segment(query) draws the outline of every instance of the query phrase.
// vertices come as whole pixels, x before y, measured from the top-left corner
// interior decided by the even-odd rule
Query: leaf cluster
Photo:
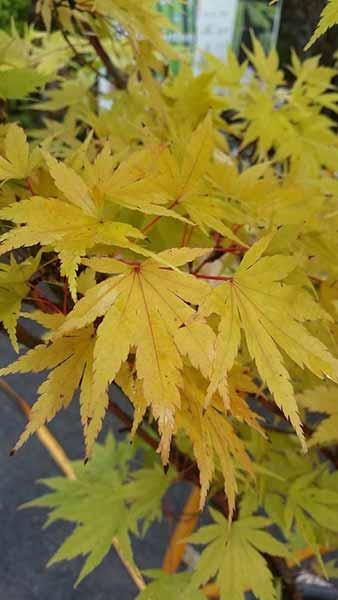
[[[286,556],[285,548],[267,530],[271,523],[278,526],[294,553],[309,544],[320,560],[320,546],[336,543],[336,478],[319,459],[336,460],[329,447],[337,441],[335,398],[338,375],[337,279],[338,173],[336,120],[337,108],[336,69],[321,66],[319,56],[302,61],[293,53],[289,78],[281,69],[275,49],[266,54],[255,37],[242,65],[231,51],[225,64],[208,55],[198,76],[184,63],[176,77],[166,67],[176,53],[162,37],[161,28],[169,26],[150,0],[79,0],[69,3],[41,0],[36,4],[47,32],[29,28],[21,35],[14,29],[0,33],[0,96],[5,100],[26,98],[27,108],[40,114],[41,127],[27,132],[11,121],[0,126],[0,255],[0,319],[17,351],[16,329],[19,317],[36,322],[46,330],[40,344],[0,371],[0,375],[48,371],[16,449],[78,394],[87,455],[90,459],[110,401],[110,385],[117,384],[134,406],[133,434],[144,424],[154,435],[164,464],[170,463],[172,449],[185,454],[200,473],[201,507],[218,492],[227,498],[226,518],[236,520],[230,530],[224,516],[212,514],[216,522],[196,536],[207,544],[193,580],[156,578],[145,594],[173,587],[186,597],[211,577],[216,577],[224,598],[240,599],[249,587],[263,600],[276,596],[264,553]],[[159,500],[169,483],[158,466],[145,467],[129,477],[130,453],[121,454],[111,439],[74,483],[53,479],[46,504],[53,507],[51,519],[62,517],[78,524],[56,559],[88,554],[82,576],[102,560],[115,536],[131,560],[129,533],[135,533],[141,520],[145,529],[159,512]],[[335,4],[332,0],[324,11],[319,33],[333,24]],[[102,93],[102,68],[115,86]],[[92,501],[102,507],[93,519]],[[314,412],[325,416],[320,422],[313,421]],[[310,449],[307,459],[299,453]],[[268,517],[256,516],[263,509]]]

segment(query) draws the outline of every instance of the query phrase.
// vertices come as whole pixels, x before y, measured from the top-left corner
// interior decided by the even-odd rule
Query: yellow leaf
[[[218,313],[221,317],[216,347],[216,355],[207,397],[208,401],[217,389],[228,404],[227,387],[224,380],[225,375],[232,367],[239,349],[241,330],[244,332],[248,349],[262,379],[266,383],[276,402],[293,425],[303,445],[305,444],[295,396],[281,351],[286,354],[301,368],[306,367],[319,378],[327,377],[338,382],[338,360],[332,357],[323,343],[311,335],[301,321],[326,318],[326,314],[305,291],[280,283],[297,267],[297,261],[292,257],[283,256],[261,257],[272,237],[267,236],[256,243],[245,256],[237,272],[229,281],[216,288],[202,309],[202,314]]]
[[[214,144],[213,135],[213,130],[211,117],[209,114],[200,124],[193,133],[185,149],[185,153],[181,169],[181,194],[184,194],[188,190],[193,188],[195,184],[199,182],[201,177],[205,174],[206,166],[210,159]]]
[[[107,220],[101,217],[99,209],[95,214],[90,215],[74,204],[58,198],[45,198],[35,196],[0,210],[0,217],[14,222],[17,226],[2,236],[0,248],[0,255],[13,249],[38,244],[45,246],[51,245],[60,255],[62,263],[62,273],[69,278],[73,298],[76,299],[75,272],[81,256],[85,255],[87,250],[98,244],[103,244],[121,247],[136,248],[128,239],[144,237],[140,231],[128,224]]]
[[[104,198],[114,204],[133,210],[141,211],[143,213],[170,217],[188,222],[184,217],[164,206],[168,201],[166,195],[160,193],[153,180],[154,170],[154,156],[162,152],[164,148],[151,146],[133,153],[128,157],[114,170],[116,159],[112,157],[110,148],[106,145],[102,151],[97,157],[93,165],[87,164],[85,175],[96,198],[103,202]]]
[[[48,369],[52,371],[47,378],[40,386],[38,390],[39,397],[31,410],[29,422],[16,445],[15,450],[19,449],[25,442],[31,434],[35,433],[40,426],[49,421],[63,408],[67,408],[70,403],[77,388],[81,385],[80,403],[82,420],[86,431],[87,421],[87,405],[91,402],[90,391],[90,384],[93,374],[92,370],[93,350],[95,338],[93,328],[88,328],[69,334],[65,337],[39,346],[31,350],[7,367],[0,370],[1,376],[13,373],[39,372]]]
[[[337,0],[328,0],[326,5],[323,10],[321,14],[320,21],[317,27],[310,40],[307,44],[304,49],[307,50],[330,28],[338,23],[338,4]]]
[[[81,177],[73,170],[68,167],[63,163],[56,160],[49,154],[45,151],[44,156],[52,176],[58,189],[62,192],[68,201],[82,210],[86,214],[93,217],[97,212],[94,200],[91,196],[87,187]]]
[[[25,134],[22,128],[12,123],[8,128],[7,134],[5,140],[5,157],[0,156],[0,180],[6,181],[10,179],[24,179],[29,173],[29,148]]]
[[[131,435],[134,436],[138,428],[141,423],[147,409],[148,403],[144,396],[142,383],[140,379],[137,378],[136,372],[132,372],[128,364],[124,363],[115,379],[115,383],[122,389],[124,393],[133,405],[134,409],[133,422],[133,426],[131,431]]]
[[[0,320],[7,332],[14,348],[17,352],[19,351],[16,332],[17,321],[20,315],[20,311],[23,299],[29,294],[30,288],[28,284],[29,280],[38,268],[41,254],[39,253],[35,258],[31,257],[18,264],[12,256],[10,264],[0,263]]]
[[[184,369],[184,387],[182,393],[182,404],[176,415],[176,423],[178,428],[183,430],[191,441],[195,457],[200,470],[201,490],[201,507],[205,505],[206,496],[215,471],[216,459],[219,463],[220,469],[224,477],[225,489],[229,505],[229,518],[231,519],[235,505],[235,500],[237,488],[235,469],[236,465],[235,460],[247,472],[252,476],[254,472],[249,456],[246,451],[243,441],[237,436],[230,422],[225,416],[220,404],[211,405],[204,411],[204,402],[206,390],[205,382],[198,374],[191,369]]]
[[[213,229],[228,238],[240,243],[241,241],[224,222],[227,218],[227,208],[222,200],[210,194],[210,188],[206,185],[205,178],[208,174],[214,142],[214,134],[210,115],[208,115],[192,134],[187,144],[177,143],[172,151],[168,148],[161,153],[158,158],[159,168],[159,175],[154,179],[157,183],[158,188],[168,199],[170,209],[177,213],[187,214],[193,222],[205,232]]]
[[[163,461],[167,463],[171,436],[175,428],[175,412],[181,403],[179,389],[182,385],[182,355],[188,355],[192,363],[206,372],[210,363],[213,346],[213,333],[202,319],[195,324],[196,308],[208,292],[208,286],[191,275],[164,267],[152,258],[140,263],[128,265],[114,259],[104,258],[84,261],[93,268],[117,274],[90,289],[76,305],[59,331],[59,336],[83,327],[104,315],[103,322],[98,326],[94,357],[95,373],[93,395],[96,399],[89,414],[90,422],[87,431],[87,445],[90,450],[100,428],[107,404],[107,388],[115,378],[131,350],[135,348],[137,377],[142,381],[144,396],[159,424],[159,429],[162,436],[161,449]],[[205,249],[183,249],[161,252],[158,257],[178,266],[205,253]]]

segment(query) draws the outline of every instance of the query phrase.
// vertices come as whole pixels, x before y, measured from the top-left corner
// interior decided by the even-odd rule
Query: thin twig
[[[216,246],[215,246],[211,252],[200,264],[193,272],[194,275],[198,274],[201,270],[206,264],[214,262],[226,254],[241,255],[247,251],[247,247],[236,244],[232,244],[225,248]]]
[[[76,48],[71,41],[66,31],[62,30],[62,34],[67,44],[72,51],[73,55],[72,57],[79,65],[83,67],[87,67],[99,77],[106,79],[110,82],[110,78],[106,76],[104,72],[101,72],[93,66],[91,62],[89,62],[78,52]]]
[[[185,505],[180,519],[173,533],[166,551],[162,567],[165,573],[171,574],[176,572],[182,560],[189,535],[195,530],[199,518],[200,502],[200,498],[201,496],[199,487],[194,486]]]
[[[32,195],[36,194],[35,193],[33,188],[32,181],[30,177],[27,177],[26,179],[26,183],[27,187],[31,194]]]
[[[113,538],[113,544],[116,551],[121,561],[128,572],[130,576],[133,580],[135,584],[140,591],[146,588],[146,584],[141,573],[138,568],[133,565],[127,560],[124,557],[118,541],[116,538]]]
[[[203,274],[197,273],[193,273],[194,276],[201,279],[219,281],[226,281],[228,282],[233,280],[233,277],[231,276],[220,276]]]
[[[160,221],[163,216],[164,215],[157,215],[150,221],[141,229],[141,232],[145,235],[149,234],[150,230]],[[168,211],[172,209],[179,203],[179,199],[175,199],[168,207]]]
[[[95,51],[98,56],[101,60],[107,71],[107,73],[110,77],[116,88],[121,90],[126,89],[128,81],[127,75],[120,70],[117,66],[113,64],[110,57],[101,43],[99,39],[93,30],[88,23],[82,21],[81,27],[88,41]]]
[[[262,392],[258,392],[260,393],[255,396],[268,410],[279,417],[285,421],[285,416],[282,410]],[[338,457],[328,447],[322,446],[318,446],[317,450],[323,454],[326,458],[337,470],[338,468]],[[302,423],[302,428],[307,438],[309,438],[314,434],[314,430],[305,423]],[[279,433],[283,433],[284,431],[280,430]],[[286,431],[284,432],[286,433],[290,433],[292,432]],[[269,429],[269,427],[266,428]]]

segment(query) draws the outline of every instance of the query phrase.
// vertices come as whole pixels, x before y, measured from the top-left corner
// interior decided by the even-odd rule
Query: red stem
[[[213,262],[219,258],[224,254],[231,253],[235,255],[240,254],[240,255],[247,250],[247,248],[238,244],[234,243],[225,248],[216,245],[211,252],[200,264],[193,272],[194,275],[197,275],[206,264]]]
[[[229,276],[224,276],[208,275],[197,273],[193,273],[194,276],[198,278],[207,280],[224,281],[232,281],[233,279],[233,277]]]
[[[32,196],[33,195],[35,194],[32,186],[32,182],[30,177],[27,177],[26,179],[26,183],[27,187],[29,190]]]
[[[62,312],[61,308],[44,296],[41,293],[33,284],[29,284],[29,285],[31,289],[32,296],[27,299],[32,299],[39,307],[39,304],[43,304],[47,307],[49,307],[51,312],[54,313],[62,313]]]
[[[205,279],[205,280],[226,281],[232,281],[234,277],[230,276],[219,276],[213,275],[201,274],[197,272],[193,272],[192,275],[198,278]],[[143,264],[141,262],[133,261],[129,261],[125,259],[119,258],[117,260],[134,267],[139,267]],[[169,267],[163,267],[163,269],[169,269]]]
[[[232,253],[236,254],[237,253],[241,253],[247,251],[248,249],[247,247],[239,244],[234,243],[225,248],[223,247],[214,246],[214,251],[225,254],[226,253]]]
[[[141,229],[141,231],[143,234],[147,234],[152,228],[163,216],[164,215],[159,215],[155,217],[150,221],[150,222]],[[168,208],[169,210],[173,208],[178,204],[179,200],[177,199],[171,203]]]
[[[181,242],[180,247],[184,247],[186,244],[186,239],[187,237],[189,224],[187,223],[185,223],[183,231],[182,239]]]

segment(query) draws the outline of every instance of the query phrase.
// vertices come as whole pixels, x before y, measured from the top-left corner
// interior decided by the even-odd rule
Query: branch
[[[25,346],[31,349],[36,347],[38,345],[43,344],[43,341],[38,337],[32,334],[28,331],[20,324],[18,324],[16,330],[18,341]],[[1,331],[7,335],[7,332],[3,329]]]
[[[288,567],[287,563],[283,558],[276,557],[269,555],[263,554],[272,573],[277,577],[281,579],[282,583],[283,599],[286,600],[303,600],[303,596],[297,586],[296,582],[296,578]]]
[[[91,27],[86,22],[82,22],[81,26],[84,31],[84,34],[100,59],[105,67],[116,88],[121,90],[126,89],[128,81],[127,75],[120,70],[117,66],[113,64],[110,57],[101,43],[99,39]]]
[[[158,222],[163,216],[164,215],[157,215],[141,229],[141,231],[144,235],[148,235],[149,233]],[[169,210],[173,209],[179,202],[178,198],[171,203],[168,207]]]
[[[206,280],[223,281],[227,281],[228,282],[233,280],[233,277],[231,276],[223,276],[209,275],[197,273],[193,273],[193,275],[197,278],[203,279]]]
[[[215,246],[212,251],[201,263],[193,272],[194,275],[197,275],[200,271],[206,264],[214,262],[226,254],[230,253],[230,254],[242,256],[248,249],[248,247],[243,245],[233,243],[226,248]]]
[[[68,36],[68,34],[66,31],[62,30],[62,35],[70,49],[71,49],[73,54],[73,58],[79,65],[83,67],[87,67],[91,70],[99,77],[101,77],[109,80],[109,78],[98,70],[79,53],[73,44]]]

